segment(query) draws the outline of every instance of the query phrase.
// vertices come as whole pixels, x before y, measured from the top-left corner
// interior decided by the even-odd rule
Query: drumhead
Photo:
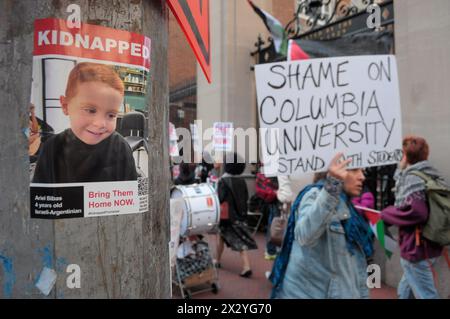
[[[184,201],[183,214],[181,224],[180,235],[185,236],[196,235],[215,232],[217,231],[217,227],[220,220],[220,206],[218,197],[213,187],[207,183],[200,184],[196,184],[183,186],[176,186],[172,191],[171,198],[177,198],[182,197]]]

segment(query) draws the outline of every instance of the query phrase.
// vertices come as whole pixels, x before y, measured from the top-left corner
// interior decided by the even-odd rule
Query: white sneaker
[[[271,274],[271,271],[266,271],[265,274],[266,279],[270,279],[269,278]]]

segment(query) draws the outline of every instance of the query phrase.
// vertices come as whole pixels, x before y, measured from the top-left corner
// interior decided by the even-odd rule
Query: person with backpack
[[[366,283],[367,279],[367,266],[366,259],[373,255],[373,235],[367,222],[356,210],[351,203],[351,197],[359,196],[362,190],[365,177],[361,169],[346,169],[351,159],[339,161],[343,154],[339,153],[332,159],[327,173],[317,173],[314,180],[314,184],[305,187],[298,195],[292,206],[281,251],[275,261],[269,278],[273,285],[271,298],[282,299],[333,299],[350,298],[354,299],[369,298],[369,291]]]
[[[396,290],[400,299],[435,299],[439,297],[434,281],[433,266],[443,251],[443,245],[425,237],[423,232],[431,218],[429,206],[430,202],[427,197],[427,184],[422,177],[428,177],[445,188],[445,181],[438,172],[428,161],[429,147],[425,139],[417,136],[406,136],[403,141],[403,157],[394,176],[396,181],[395,192],[395,204],[382,210],[381,219],[388,225],[394,225],[399,227],[399,236],[398,240],[401,254],[400,262],[403,269],[403,275]]]

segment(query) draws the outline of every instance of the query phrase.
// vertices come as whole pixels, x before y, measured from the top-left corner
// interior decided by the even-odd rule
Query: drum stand
[[[177,279],[172,281],[172,282],[179,287],[181,296],[184,299],[191,299],[193,295],[199,294],[205,292],[211,291],[215,294],[217,294],[219,290],[218,277],[218,273],[217,269],[212,261],[212,257],[209,250],[208,256],[211,262],[208,266],[208,268],[200,272],[195,273],[183,279],[181,279],[179,259],[177,257],[174,269],[175,275],[176,276],[172,276]]]
[[[258,216],[258,218],[257,222],[253,230],[253,236],[255,236],[257,231],[258,230],[263,218],[263,214],[260,212],[250,212],[250,211],[246,213],[248,217],[253,216]],[[248,228],[253,228],[253,227],[248,226],[250,227]]]

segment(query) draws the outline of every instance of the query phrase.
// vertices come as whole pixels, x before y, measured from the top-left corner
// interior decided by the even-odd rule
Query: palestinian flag
[[[365,216],[369,222],[371,228],[377,239],[384,250],[386,255],[390,258],[392,255],[393,251],[397,249],[398,245],[396,240],[392,237],[385,233],[385,225],[383,221],[380,216],[380,212],[355,205],[355,207],[365,211],[364,212]]]
[[[305,60],[310,58],[308,54],[304,51],[296,41],[292,39],[290,39],[288,43],[288,48],[287,59],[288,61],[299,60]]]
[[[287,54],[287,36],[285,32],[284,28],[278,20],[265,11],[253,4],[251,0],[247,0],[254,10],[262,19],[266,27],[269,31],[274,41],[276,52],[284,56],[288,55]]]

